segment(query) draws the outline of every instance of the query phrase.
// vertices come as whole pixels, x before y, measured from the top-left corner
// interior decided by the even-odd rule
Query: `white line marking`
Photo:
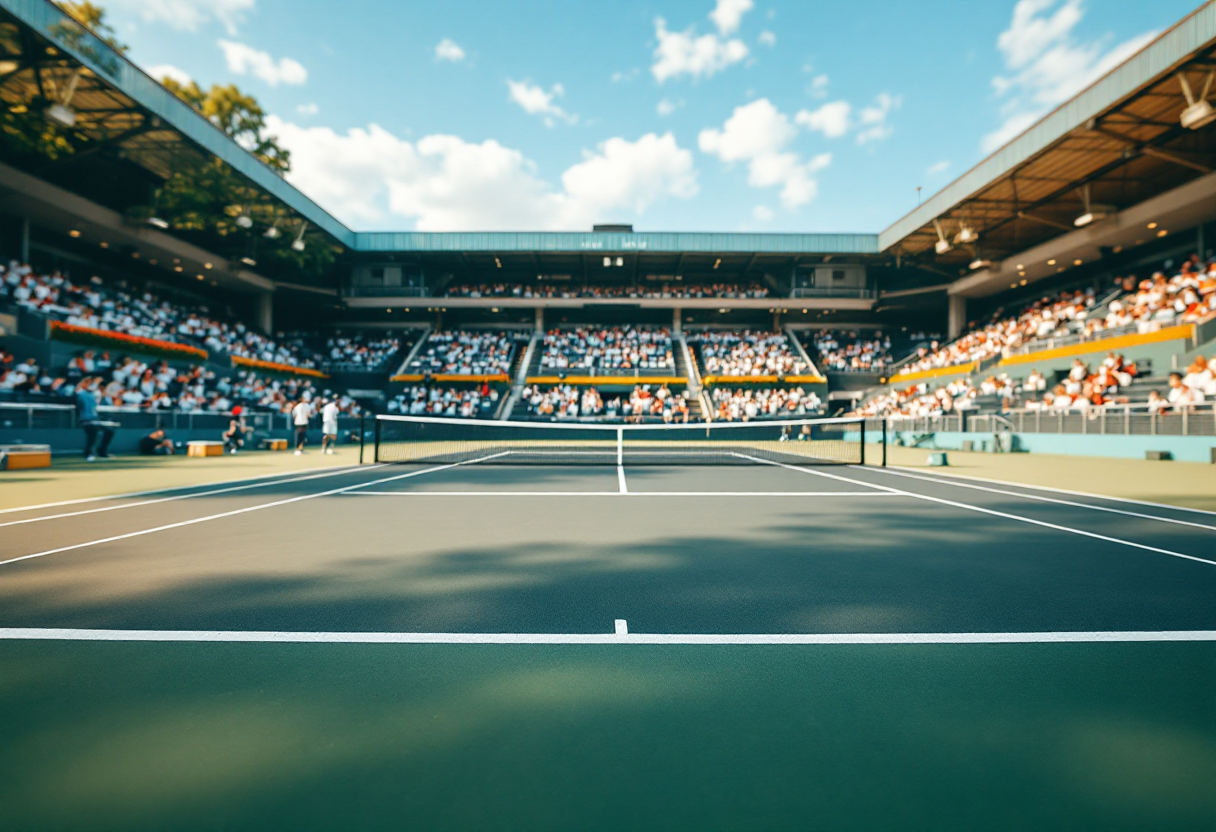
[[[1216,532],[1216,526],[1197,523],[1176,519],[1071,501],[1023,493],[965,483],[955,482],[935,477],[918,475],[901,471],[884,470],[880,468],[875,470],[888,475],[904,477],[949,486],[1012,496],[1024,499],[1070,506],[1152,520],[1197,528]]]
[[[0,628],[0,640],[30,640],[152,642],[421,644],[600,645],[815,645],[1089,643],[1170,642],[1216,642],[1216,630],[1146,631],[926,633],[758,634],[659,634],[639,633],[562,634],[352,632],[113,630],[97,629]]]
[[[279,477],[287,477],[297,475],[301,471],[288,471],[220,481],[210,483],[176,486],[142,491],[75,499],[3,509],[0,509],[0,514],[4,514],[101,501],[133,498],[188,489],[229,485]],[[351,465],[340,467],[346,470],[353,470],[368,466]],[[335,467],[327,470],[337,470]]]
[[[617,468],[618,488],[620,494],[627,494],[629,493],[626,481],[623,465],[618,464]]]
[[[623,619],[616,619],[614,622],[614,627],[615,635],[620,636],[625,636],[629,634],[627,620]]]
[[[496,496],[517,497],[686,497],[901,497],[906,495],[876,491],[821,491],[781,492],[736,491],[726,492],[674,491],[670,492],[608,491],[429,491],[425,490],[403,491],[364,491],[358,490],[342,493],[346,497],[381,496],[451,497]]]
[[[953,473],[941,473],[934,476],[971,480],[1026,489],[1036,490],[1113,501],[1162,509],[1195,513],[1216,517],[1216,511],[1210,511],[1201,509],[1113,496],[1037,485],[1033,485],[989,478]],[[905,466],[887,466],[906,471],[924,473],[918,469]]]
[[[890,491],[918,499],[1031,524],[1153,552],[1216,566],[1216,561],[1091,532],[973,505],[875,484],[863,482],[840,476],[740,454],[739,455],[752,460],[858,485],[869,485],[874,488]]]
[[[358,466],[336,470],[332,470],[286,479],[281,479],[215,489],[196,493],[146,500],[118,505],[36,517],[0,523],[0,528],[4,527],[72,517],[195,498],[251,489],[298,482],[357,472]],[[383,466],[383,464],[373,464],[362,467],[367,470]]]
[[[26,560],[121,540],[223,518],[311,499],[338,494],[357,488],[415,476],[491,459],[502,454],[496,454],[491,456],[414,471],[404,474],[378,479],[373,481],[285,499],[192,519],[142,530],[57,548],[0,561],[0,566]]]

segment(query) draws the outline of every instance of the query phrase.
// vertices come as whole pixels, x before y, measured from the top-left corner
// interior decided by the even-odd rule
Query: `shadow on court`
[[[990,829],[1067,828],[1201,830],[1216,824],[1216,734],[1213,729],[1216,664],[1212,644],[720,647],[133,644],[0,642],[0,734],[0,827],[15,829],[340,829],[369,828],[486,829]]]

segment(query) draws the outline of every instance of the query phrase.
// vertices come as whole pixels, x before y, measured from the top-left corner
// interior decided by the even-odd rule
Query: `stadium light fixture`
[[[1158,227],[1158,223],[1154,221],[1147,224],[1147,228],[1151,230],[1155,229]]]
[[[968,226],[962,226],[959,232],[954,236],[954,244],[966,244],[975,242],[978,238],[978,234],[975,230]]]
[[[204,263],[204,268],[209,270],[213,268],[213,264],[209,262],[205,262],[207,263]]]
[[[50,120],[66,128],[74,128],[77,121],[77,117],[74,111],[69,107],[63,104],[57,102],[48,106],[43,112],[44,116]]]
[[[1091,203],[1090,186],[1088,183],[1082,187],[1081,194],[1085,212],[1074,220],[1074,225],[1079,228],[1086,226],[1097,220],[1103,219],[1117,212],[1117,207],[1110,205]]]
[[[603,259],[603,267],[611,267],[611,257],[605,256]]]
[[[0,63],[0,75],[6,75],[16,71],[20,66],[17,61],[7,60],[2,60]]]
[[[1212,70],[1206,77],[1202,93],[1198,96],[1194,95],[1185,72],[1180,72],[1178,76],[1184,96],[1188,105],[1182,112],[1180,116],[1180,123],[1184,128],[1198,130],[1216,120],[1216,109],[1206,100],[1216,78],[1216,70]]]
[[[69,236],[73,238],[78,238],[81,236],[81,232],[75,229],[69,230]]]
[[[235,220],[235,224],[239,227],[245,229],[249,229],[253,226],[253,221],[246,208],[242,207],[240,213]]]
[[[935,245],[935,250],[938,255],[942,255],[952,250],[953,246],[946,238],[939,220],[935,218],[932,222],[938,236],[938,240]]]
[[[298,252],[303,252],[306,247],[304,237],[308,227],[307,221],[304,221],[301,226],[295,240],[291,243],[291,248]]]
[[[280,236],[280,232],[277,226],[277,218],[268,229],[264,232],[263,236],[268,239],[274,240]]]
[[[147,224],[162,230],[165,230],[169,228],[169,223],[160,217],[153,216],[148,218]]]
[[[246,256],[241,258],[240,257],[240,262],[251,267],[256,267],[257,263],[253,258]]]
[[[624,257],[618,256],[615,260],[615,266],[620,267],[624,267]]]
[[[1161,229],[1157,231],[1157,236],[1159,237],[1163,237],[1167,235],[1169,232],[1165,229]]]
[[[1057,262],[1056,259],[1050,259],[1047,261],[1047,265],[1052,266],[1056,265]]]
[[[969,264],[969,268],[973,271],[991,266],[992,262],[989,260],[978,257]]]

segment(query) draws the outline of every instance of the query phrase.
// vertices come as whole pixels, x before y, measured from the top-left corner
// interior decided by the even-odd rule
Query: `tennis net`
[[[495,422],[415,416],[377,415],[375,419],[375,462],[435,463],[542,464],[660,465],[785,463],[790,464],[865,464],[865,424],[862,418],[809,419],[755,422],[644,425],[638,424]]]

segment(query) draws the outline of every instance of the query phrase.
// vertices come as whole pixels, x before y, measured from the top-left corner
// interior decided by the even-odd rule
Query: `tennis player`
[[[330,455],[334,454],[333,446],[337,443],[339,407],[335,399],[330,399],[323,406],[321,411],[323,436],[322,443],[322,452]]]
[[[302,399],[293,407],[291,412],[296,435],[296,446],[295,455],[302,455],[306,440],[309,423],[314,411],[312,405],[307,401]]]

